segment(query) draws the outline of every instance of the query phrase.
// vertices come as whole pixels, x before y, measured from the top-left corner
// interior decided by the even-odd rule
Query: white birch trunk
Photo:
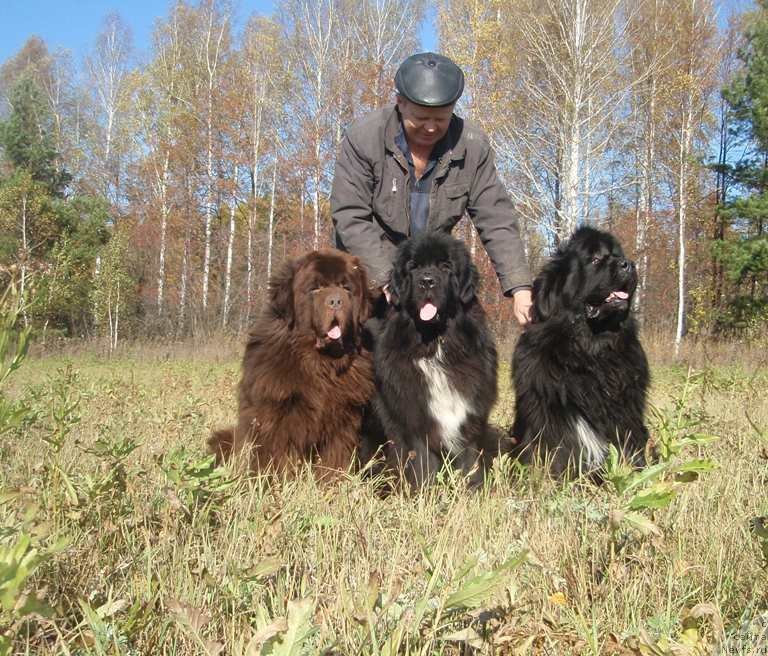
[[[160,174],[159,184],[161,211],[161,227],[157,287],[157,313],[158,317],[162,316],[163,311],[165,276],[166,245],[167,235],[167,226],[169,213],[169,209],[167,195],[167,180],[169,165],[170,152],[166,151],[161,176]]]
[[[271,279],[272,268],[273,248],[274,222],[276,186],[277,174],[277,161],[275,161],[273,169],[272,185],[271,192],[269,217],[268,226],[268,242],[267,265],[267,280]]]
[[[222,21],[216,44],[212,53],[211,41],[213,36],[214,6],[212,4],[209,9],[209,21],[207,33],[205,51],[208,80],[206,128],[207,134],[207,161],[206,172],[207,178],[204,257],[203,268],[203,296],[202,300],[203,310],[207,310],[208,304],[210,269],[212,225],[214,212],[213,196],[214,192],[213,139],[213,99],[218,62],[221,51],[221,43],[224,35],[227,19]]]
[[[114,122],[114,106],[110,104],[107,110],[107,126],[105,138],[105,155],[104,159],[105,177],[105,198],[111,198],[110,194],[111,168],[110,163],[112,134]],[[112,197],[113,203],[117,198]]]
[[[302,184],[300,191],[300,233],[302,237],[302,242],[305,236],[305,190]]]
[[[111,350],[113,351],[117,349],[118,342],[119,326],[120,295],[120,281],[118,277],[117,284],[117,290],[115,308],[115,314],[114,331],[113,342],[111,346]]]
[[[585,44],[585,0],[575,0],[573,7],[574,8],[572,39],[570,46],[573,53],[574,60],[571,72],[572,77],[569,102],[565,109],[566,123],[564,132],[566,140],[563,150],[564,156],[562,161],[563,169],[560,178],[562,186],[562,198],[561,219],[559,227],[559,237],[566,240],[575,230],[578,223],[579,185],[581,138],[581,111],[583,100],[583,83],[581,67]]]
[[[634,299],[634,309],[641,324],[644,324],[644,303],[646,292],[648,269],[648,238],[647,234],[650,223],[653,196],[652,172],[655,155],[655,132],[656,78],[653,74],[650,83],[649,95],[650,94],[645,133],[645,146],[641,163],[636,221],[636,247],[638,271],[638,286]]]
[[[253,141],[252,168],[251,207],[248,224],[247,249],[246,301],[245,324],[250,324],[250,316],[253,299],[253,274],[254,270],[253,253],[254,234],[256,225],[257,217],[258,188],[260,168],[260,144],[261,138],[262,104],[263,99],[257,92],[259,77],[254,74],[254,97],[255,101],[254,116],[255,114]]]
[[[320,201],[321,165],[320,158],[321,154],[320,113],[320,109],[318,106],[315,124],[315,130],[314,167],[315,165],[314,180],[313,200],[314,208],[314,232],[313,249],[318,250],[320,241],[320,209],[319,205]],[[318,100],[322,97],[323,87],[323,67],[319,66],[317,70],[316,84],[317,96]]]
[[[319,189],[320,179],[319,171],[315,174],[313,196],[314,228],[313,247],[316,251],[319,247],[320,235],[320,209],[319,205],[320,199],[320,193]]]
[[[186,318],[187,292],[189,269],[189,237],[185,236],[184,247],[182,262],[181,283],[179,305],[179,331],[180,333],[183,329]]]
[[[107,297],[107,305],[108,325],[109,329],[108,342],[108,349],[111,354],[112,351],[112,347],[114,327],[113,323],[112,310],[111,293],[111,289],[109,289]]]
[[[254,225],[251,219],[253,212],[249,218],[247,234],[247,263],[246,286],[246,304],[243,322],[244,326],[248,326],[250,322],[250,316],[253,297],[252,285],[253,275],[253,241]]]
[[[234,171],[234,187],[230,210],[230,217],[225,276],[225,288],[222,318],[222,328],[226,328],[230,309],[231,278],[235,229],[235,218],[237,202],[237,192],[238,166],[236,165]]]
[[[192,201],[193,195],[191,178],[187,178],[187,197],[186,201],[187,205],[186,213],[187,212],[184,243],[184,247],[182,261],[182,271],[181,273],[178,324],[177,331],[180,335],[184,329],[186,317],[187,297],[189,270],[190,244],[190,210],[189,205]]]
[[[213,129],[212,122],[213,102],[212,98],[213,92],[212,78],[209,82],[208,95],[207,128],[207,162],[206,173],[207,177],[205,227],[202,300],[203,310],[207,310],[210,269],[212,224],[214,211],[213,204]]]
[[[22,197],[22,253],[20,271],[21,276],[20,285],[20,299],[22,310],[22,314],[24,326],[28,328],[28,319],[26,311],[25,292],[25,288],[27,268],[28,253],[27,228],[27,196],[25,192]]]
[[[675,357],[678,357],[685,326],[685,285],[686,279],[685,264],[686,250],[685,235],[687,208],[686,187],[686,181],[688,170],[688,159],[690,148],[692,125],[692,111],[690,107],[684,113],[681,127],[679,151],[678,174],[678,271],[678,296],[677,317],[674,346]]]

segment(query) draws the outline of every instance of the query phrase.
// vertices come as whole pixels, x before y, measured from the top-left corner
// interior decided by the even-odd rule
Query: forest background
[[[59,338],[102,338],[113,349],[124,338],[205,336],[221,331],[244,332],[260,307],[269,277],[282,260],[330,243],[329,193],[337,146],[350,122],[393,99],[393,73],[404,58],[421,48],[427,34],[466,71],[467,88],[456,112],[480,123],[492,138],[499,173],[512,197],[533,271],[576,226],[587,222],[615,232],[639,266],[640,284],[635,306],[642,325],[679,345],[684,337],[752,340],[763,333],[768,315],[768,123],[768,3],[743,8],[701,0],[441,0],[280,0],[271,15],[250,15],[225,2],[174,3],[156,20],[147,49],[135,50],[130,27],[116,12],[106,16],[88,51],[79,58],[32,35],[0,68],[0,286],[15,278],[28,300],[22,318],[44,344]],[[500,339],[512,328],[510,303],[504,300],[473,226],[465,219],[455,233],[467,241],[485,281],[483,299]]]

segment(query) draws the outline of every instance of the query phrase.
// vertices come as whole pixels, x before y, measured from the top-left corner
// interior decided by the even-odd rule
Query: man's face
[[[454,105],[439,107],[429,107],[415,104],[400,96],[397,96],[397,104],[401,114],[408,143],[412,147],[432,149],[447,133],[453,111]]]

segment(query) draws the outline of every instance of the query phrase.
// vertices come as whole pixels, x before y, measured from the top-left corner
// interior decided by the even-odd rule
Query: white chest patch
[[[583,417],[578,417],[574,423],[574,429],[579,443],[581,447],[582,456],[586,462],[589,468],[596,468],[600,466],[607,455],[607,447],[605,443],[594,431],[584,419]]]
[[[446,374],[443,359],[442,347],[438,346],[435,357],[418,359],[415,363],[424,375],[427,386],[427,399],[430,413],[440,429],[442,445],[452,454],[458,454],[464,446],[461,434],[461,427],[472,410],[468,402],[451,384]]]

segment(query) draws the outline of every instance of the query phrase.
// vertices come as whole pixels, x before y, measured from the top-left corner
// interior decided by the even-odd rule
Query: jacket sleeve
[[[486,138],[481,138],[482,146],[477,171],[470,189],[467,210],[498,275],[503,292],[507,294],[515,288],[529,287],[531,283],[531,276],[512,203],[497,173],[493,152]]]
[[[336,163],[330,200],[332,220],[341,248],[360,258],[367,270],[372,286],[384,286],[388,281],[391,263],[382,248],[382,231],[375,221],[373,211],[374,175],[372,163],[355,147],[348,134],[341,143]]]

